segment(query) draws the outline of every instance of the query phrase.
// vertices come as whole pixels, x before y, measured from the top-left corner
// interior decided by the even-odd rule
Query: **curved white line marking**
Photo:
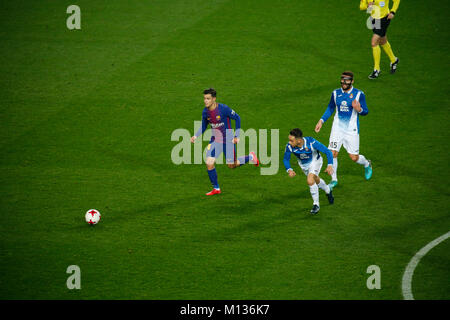
[[[419,250],[411,260],[407,266],[403,275],[402,284],[402,291],[404,300],[414,300],[411,288],[412,279],[414,271],[419,262],[421,258],[425,256],[431,249],[450,237],[450,231],[445,234],[427,244],[426,246]]]

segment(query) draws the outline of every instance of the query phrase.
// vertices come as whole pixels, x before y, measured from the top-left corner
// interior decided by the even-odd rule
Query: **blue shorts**
[[[206,156],[209,157],[218,158],[222,152],[224,152],[226,163],[231,164],[236,162],[236,144],[233,144],[231,141],[226,143],[211,141],[213,142],[208,143]]]

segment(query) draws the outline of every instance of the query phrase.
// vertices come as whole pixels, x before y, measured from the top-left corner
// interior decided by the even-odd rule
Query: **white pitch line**
[[[404,300],[414,300],[411,288],[412,280],[413,275],[414,271],[422,257],[423,257],[433,248],[445,240],[450,237],[450,231],[445,234],[437,238],[429,243],[424,247],[418,251],[415,255],[410,261],[405,270],[402,280],[402,291]]]

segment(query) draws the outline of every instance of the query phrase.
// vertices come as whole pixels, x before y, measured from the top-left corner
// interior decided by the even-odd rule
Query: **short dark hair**
[[[290,135],[294,136],[296,138],[302,138],[303,136],[303,135],[302,131],[298,128],[295,128],[290,131]]]
[[[343,75],[350,76],[353,80],[354,75],[352,71],[345,71],[341,74]]]
[[[203,92],[204,95],[209,94],[211,94],[212,97],[216,97],[216,90],[212,88],[208,88],[210,89],[205,89]]]

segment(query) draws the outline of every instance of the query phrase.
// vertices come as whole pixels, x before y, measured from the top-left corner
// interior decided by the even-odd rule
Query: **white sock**
[[[319,188],[325,191],[326,194],[329,194],[330,190],[330,187],[325,183],[323,179],[320,179],[320,181],[318,185]]]
[[[357,161],[355,162],[361,165],[364,165],[364,167],[368,167],[369,166],[369,162],[363,155],[359,155],[359,157]]]
[[[337,158],[333,158],[333,171],[334,171],[332,175],[332,181],[337,181],[337,172],[338,164],[338,160]]]
[[[317,185],[318,184],[313,184],[315,185],[310,186],[310,192],[313,200],[313,204],[319,206],[319,189]]]

